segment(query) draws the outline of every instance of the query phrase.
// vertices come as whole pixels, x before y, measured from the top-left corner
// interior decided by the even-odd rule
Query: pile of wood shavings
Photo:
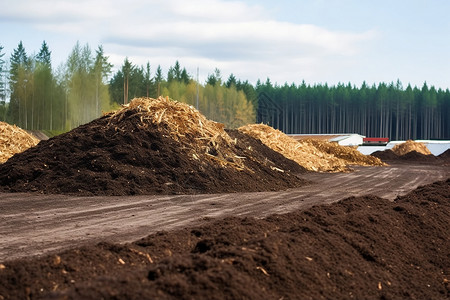
[[[425,155],[431,155],[431,153],[427,147],[422,143],[416,142],[412,140],[407,140],[406,142],[399,144],[395,145],[392,149],[392,151],[396,154],[400,156],[404,155],[412,151],[415,151]]]
[[[379,158],[372,156],[363,154],[356,149],[352,147],[346,146],[341,146],[335,142],[331,142],[314,139],[307,139],[302,141],[315,147],[321,151],[331,154],[338,158],[345,160],[349,164],[367,166],[385,166],[386,164],[382,162]]]
[[[136,98],[122,108],[109,116],[109,126],[114,126],[120,131],[121,121],[125,118],[134,118],[138,121],[140,129],[150,125],[150,124],[157,125],[159,129],[166,132],[175,140],[195,150],[191,154],[194,159],[199,159],[206,158],[215,160],[223,166],[232,166],[239,170],[244,168],[241,159],[234,154],[230,145],[234,142],[224,130],[224,125],[207,119],[206,117],[193,107],[189,105],[168,98],[160,97],[156,99],[150,98]]]
[[[319,149],[310,143],[302,141],[296,141],[282,132],[264,124],[253,124],[240,127],[239,130],[251,136],[260,140],[270,148],[282,154],[289,159],[293,160],[306,169],[311,171],[328,172],[347,172],[351,170],[347,167],[347,161],[325,152]]]
[[[10,125],[4,122],[0,122],[0,163],[4,163],[6,161],[15,154],[20,153],[31,147],[35,146],[39,141],[38,139],[29,134],[24,130],[14,125]]]

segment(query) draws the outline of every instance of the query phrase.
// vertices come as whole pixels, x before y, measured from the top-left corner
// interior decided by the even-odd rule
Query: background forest
[[[128,102],[135,97],[152,97],[165,96],[197,107],[207,118],[223,123],[229,128],[235,128],[249,123],[262,122],[288,133],[357,133],[372,137],[388,137],[393,140],[418,139],[450,139],[450,90],[436,89],[425,82],[422,87],[403,86],[399,80],[395,83],[382,83],[370,86],[364,83],[359,88],[350,83],[331,86],[324,84],[272,84],[269,78],[263,84],[260,80],[255,85],[239,80],[232,73],[225,81],[217,68],[208,76],[205,83],[200,83],[176,61],[164,75],[160,65],[153,69],[149,62],[144,66],[134,65],[127,57],[115,73],[101,45],[93,51],[89,45],[75,44],[66,62],[53,69],[51,62],[51,52],[45,41],[37,54],[28,55],[21,41],[7,61],[0,45],[0,120],[31,130],[42,130],[54,133],[64,132],[94,119]]]

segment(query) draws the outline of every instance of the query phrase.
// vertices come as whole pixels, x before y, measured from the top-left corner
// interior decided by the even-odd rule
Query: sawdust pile
[[[159,97],[158,99],[146,98],[135,98],[127,105],[110,116],[109,126],[116,126],[116,130],[128,130],[120,127],[121,120],[125,118],[140,118],[139,128],[144,129],[151,124],[156,126],[165,133],[169,132],[171,138],[191,150],[190,154],[194,159],[198,160],[206,158],[211,159],[223,166],[231,166],[238,169],[245,168],[241,158],[235,154],[230,146],[234,142],[224,130],[224,124],[209,120],[202,114],[193,107],[180,102],[171,100],[167,97]]]
[[[399,144],[395,145],[392,149],[393,152],[399,156],[404,155],[410,152],[415,151],[422,154],[427,155],[431,155],[431,153],[427,147],[422,143],[416,142],[412,140],[407,140],[406,142]]]
[[[263,124],[250,124],[252,125],[241,126],[238,130],[260,140],[270,148],[282,154],[288,158],[293,160],[308,170],[312,171],[327,172],[342,172],[349,171],[346,161],[326,152],[321,151],[311,144],[307,142],[294,140],[282,132],[267,125]]]
[[[3,163],[16,153],[20,153],[31,147],[35,146],[39,141],[39,140],[29,134],[24,130],[14,125],[10,125],[4,122],[0,122],[0,163]]]
[[[312,171],[327,172],[345,172],[350,171],[347,165],[381,166],[385,164],[377,158],[366,156],[360,153],[356,149],[341,146],[328,142],[316,140],[306,140],[298,141],[293,139],[282,132],[264,124],[253,124],[238,128],[243,132],[262,141],[265,144],[274,150],[280,152],[288,158],[293,160],[308,170]]]
[[[337,143],[314,139],[303,140],[303,142],[307,143],[326,153],[331,154],[338,158],[345,160],[349,164],[367,166],[382,166],[387,165],[378,158],[373,156],[363,154],[356,149],[352,147],[345,146],[341,146]]]

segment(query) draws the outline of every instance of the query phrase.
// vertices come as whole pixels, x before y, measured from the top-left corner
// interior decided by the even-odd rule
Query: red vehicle
[[[363,138],[363,145],[369,145],[380,146],[387,145],[389,142],[389,138]]]

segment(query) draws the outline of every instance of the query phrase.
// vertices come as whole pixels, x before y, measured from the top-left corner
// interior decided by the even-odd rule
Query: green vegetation
[[[246,81],[239,80],[232,74],[224,81],[219,69],[208,75],[205,84],[198,83],[177,60],[165,76],[160,65],[154,71],[149,62],[144,66],[134,65],[127,57],[114,74],[113,67],[104,53],[103,47],[99,45],[94,54],[89,45],[76,43],[66,62],[54,69],[51,64],[51,52],[45,41],[37,55],[27,55],[22,41],[14,50],[8,62],[0,44],[0,121],[16,124],[24,129],[63,132],[90,121],[136,97],[168,97],[197,107],[207,118],[223,123],[229,128],[235,128],[249,123],[262,122],[288,133],[357,133],[374,137],[388,137],[394,140],[405,139],[450,139],[450,90],[437,89],[424,83],[422,89],[408,85],[405,89],[400,82],[368,86],[365,82],[359,88],[349,83],[332,86],[325,84],[307,85],[304,81],[300,85],[272,84],[269,78],[264,84],[259,80],[255,86]]]
[[[370,87],[364,82],[360,88],[350,85],[337,84],[337,86],[319,85],[309,86],[304,82],[298,86],[294,84],[280,86],[272,85],[269,80],[265,84],[257,83],[256,90],[260,96],[258,108],[258,122],[264,122],[287,133],[357,133],[371,137],[388,137],[393,140],[420,139],[450,139],[450,90],[436,90],[433,86],[429,87],[425,82],[421,89],[409,85],[404,89],[400,81],[388,84],[382,83]]]

